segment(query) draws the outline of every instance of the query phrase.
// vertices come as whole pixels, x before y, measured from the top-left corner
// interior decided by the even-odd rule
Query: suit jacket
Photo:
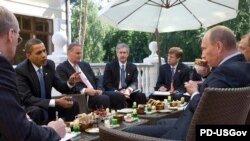
[[[250,76],[248,72],[250,69],[250,64],[246,62],[244,62],[245,60],[243,55],[239,54],[231,58],[213,70],[211,73],[201,85],[199,89],[200,94],[194,96],[189,103],[187,107],[183,113],[177,121],[174,127],[174,128],[167,133],[169,137],[172,137],[176,139],[180,139],[185,140],[189,126],[196,108],[198,104],[203,92],[205,88],[209,87],[222,88],[229,88],[249,86],[250,82]]]
[[[42,98],[41,99],[40,88],[39,80],[37,74],[31,62],[27,59],[25,60],[16,66],[18,67],[15,68],[17,75],[17,86],[21,99],[22,104],[25,106],[37,106],[45,108],[49,108],[49,102],[51,98],[51,91],[53,86],[56,90],[57,90],[63,93],[66,93],[70,91],[70,89],[68,86],[66,81],[62,81],[59,76],[55,73],[55,65],[53,61],[49,60],[47,61],[47,65],[43,66],[43,71],[46,90],[46,99]]]
[[[1,55],[0,56],[0,92],[1,90],[0,99],[0,109],[1,113],[0,114],[0,140],[17,141],[27,141],[42,140],[46,141],[48,140],[53,141],[60,140],[60,138],[57,134],[52,128],[42,127],[37,125],[33,122],[29,121],[26,117],[26,113],[21,107],[17,99],[19,99],[18,94],[17,87],[15,79],[16,79],[16,74],[11,64]]]
[[[175,71],[175,73],[173,79],[173,83],[174,89],[180,92],[186,92],[186,90],[184,86],[184,82],[190,81],[189,80],[189,74],[190,70],[189,67],[181,62],[179,62]],[[156,84],[156,88],[154,89],[158,90],[161,86],[163,86],[167,88],[167,90],[170,90],[171,84],[171,78],[172,74],[170,65],[169,64],[165,64],[161,66],[159,72],[158,79]]]
[[[103,83],[103,87],[104,85],[105,90],[110,91],[114,91],[119,89],[120,77],[120,68],[119,63],[118,61],[114,61],[114,62],[107,63],[104,72]],[[131,87],[134,90],[138,88],[138,81],[137,77],[138,75],[138,71],[136,65],[132,64],[131,62],[127,62],[126,67],[126,77],[125,82],[126,80],[127,87]]]
[[[83,62],[79,62],[78,65],[81,69],[83,73],[84,73],[91,84],[94,88],[95,89],[101,89],[102,87],[102,85],[98,78],[95,77],[94,73],[89,64],[90,63]],[[64,61],[64,62],[58,65],[56,69],[56,71],[63,80],[68,80],[71,75],[76,72],[69,62],[68,61]],[[84,83],[80,81],[73,87],[69,93],[74,94],[79,94],[82,89],[87,87]]]

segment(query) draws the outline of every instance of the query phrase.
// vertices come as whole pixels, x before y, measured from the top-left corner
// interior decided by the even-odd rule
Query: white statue
[[[156,53],[158,49],[157,46],[157,42],[156,41],[152,41],[151,43],[150,41],[149,48],[150,52],[151,50],[151,55],[148,57],[158,57],[158,54]]]
[[[63,48],[66,44],[67,43],[67,39],[65,35],[59,32],[56,32],[52,37],[52,42],[54,45],[54,52],[51,54],[55,55],[59,55],[66,54],[63,49]]]
[[[52,42],[54,46],[54,52],[52,52],[52,55],[48,55],[48,57],[46,58],[53,60],[55,62],[56,66],[60,63],[66,60],[67,60],[66,50],[65,52],[64,47],[65,46],[67,42],[67,38],[65,34],[64,36],[64,34],[60,32],[57,32],[53,34],[52,38]]]
[[[147,63],[158,63],[159,61],[158,54],[157,53],[158,47],[157,46],[157,42],[155,41],[153,41],[149,43],[149,50],[151,51],[151,55],[150,55],[142,60],[144,61],[142,62]],[[166,63],[165,62],[164,58],[161,58],[161,59],[162,64]]]

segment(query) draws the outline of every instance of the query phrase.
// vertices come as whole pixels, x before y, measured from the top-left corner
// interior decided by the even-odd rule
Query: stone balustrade
[[[146,96],[147,96],[154,91],[154,87],[155,87],[158,75],[158,64],[146,63],[133,63],[137,66],[138,72],[138,89],[142,92],[146,94]],[[101,75],[103,75],[106,63],[90,63],[90,65],[96,76]],[[183,62],[189,66],[192,66],[193,64],[193,62]],[[157,73],[154,73],[155,72]]]
[[[134,63],[137,67],[138,71],[138,89],[142,92],[146,94],[147,97],[148,95],[154,91],[154,87],[155,87],[158,75],[159,69],[159,61],[157,60],[161,59],[162,64],[166,63],[165,62],[164,58],[159,58],[156,52],[157,52],[157,43],[154,41],[149,44],[149,49],[152,53],[147,57],[143,59],[143,63]],[[66,48],[66,38],[60,33],[55,33],[52,38],[53,39],[52,41],[56,49],[55,50],[52,54],[54,55],[48,55],[48,59],[50,59],[54,61],[56,65],[56,66],[67,59],[66,51],[65,46]],[[94,72],[96,76],[101,75],[103,75],[106,63],[90,63],[90,65]],[[54,89],[52,89],[52,96],[56,96],[60,95],[60,93]],[[194,62],[186,62],[187,65],[192,66]]]

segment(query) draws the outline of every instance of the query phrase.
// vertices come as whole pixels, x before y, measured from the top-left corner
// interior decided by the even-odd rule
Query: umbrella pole
[[[156,27],[155,33],[157,44],[157,50],[158,56],[159,66],[161,66],[161,57],[160,53],[161,55],[160,47],[159,34],[158,30]]]

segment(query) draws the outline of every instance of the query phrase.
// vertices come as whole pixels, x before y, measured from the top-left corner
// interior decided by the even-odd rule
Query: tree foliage
[[[93,1],[89,1],[88,8],[88,17],[87,32],[84,45],[84,51],[83,49],[84,54],[83,59],[88,62],[103,62],[103,57],[105,53],[105,52],[103,49],[103,41],[108,27],[104,26],[103,25],[97,18],[98,7]],[[79,42],[79,36],[78,38],[79,32],[79,13],[85,11],[80,11],[79,4],[79,3],[75,2],[72,8],[72,38],[73,42]]]
[[[123,31],[115,29],[107,25],[103,24],[98,20],[97,15],[98,6],[90,0],[89,6],[88,17],[88,22],[87,33],[84,50],[84,60],[92,62],[108,62],[116,59],[115,48],[117,44],[122,42],[128,44],[130,48],[130,55],[129,60],[133,62],[142,62],[144,58],[150,55],[150,52],[148,48],[148,44],[156,39],[154,33],[139,32]],[[181,61],[194,61],[194,59],[201,56],[201,51],[200,47],[201,39],[206,29],[200,29],[198,30],[184,31],[180,32],[162,33],[160,35],[160,40],[161,56],[166,57],[169,48],[176,46],[181,47],[184,51],[184,55]],[[239,40],[241,36],[248,32],[250,28],[249,4],[249,0],[240,0],[239,5],[239,9],[237,18],[221,23],[219,25],[224,25],[232,29],[235,33],[237,40]],[[78,41],[78,37],[79,25],[78,20],[79,10],[77,2],[74,3],[75,6],[72,9],[72,37],[74,41]]]

